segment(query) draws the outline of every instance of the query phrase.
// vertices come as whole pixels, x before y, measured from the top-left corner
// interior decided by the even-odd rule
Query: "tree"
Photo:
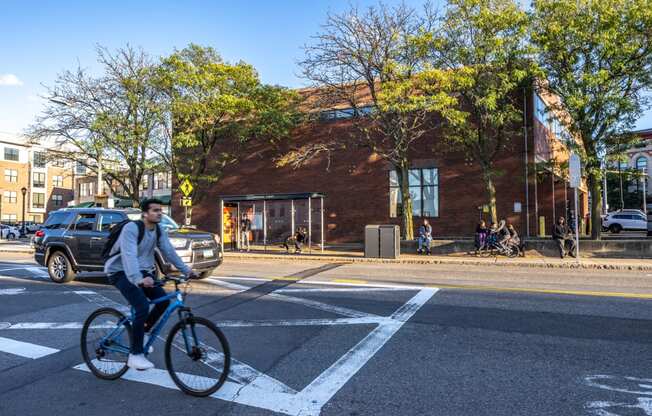
[[[101,65],[102,73],[95,77],[79,66],[75,71],[63,71],[45,95],[46,107],[26,133],[31,140],[38,141],[54,138],[62,147],[50,157],[67,160],[83,166],[100,177],[110,188],[118,182],[136,206],[139,202],[139,190],[143,174],[150,169],[152,149],[157,140],[160,123],[160,94],[152,82],[152,61],[143,51],[128,46],[113,53],[102,47],[97,48],[98,61]]]
[[[456,100],[447,92],[426,97],[419,91],[420,81],[414,77],[422,68],[417,48],[412,39],[422,30],[429,30],[434,19],[427,8],[423,15],[403,4],[395,7],[381,5],[360,11],[354,7],[340,15],[329,15],[320,33],[315,36],[313,43],[305,47],[305,57],[300,63],[305,78],[313,83],[315,88],[311,93],[315,108],[320,109],[347,106],[352,113],[353,135],[326,143],[311,144],[290,153],[283,159],[283,163],[290,164],[297,159],[304,163],[317,155],[344,147],[365,146],[395,167],[402,201],[402,223],[403,239],[413,239],[413,209],[409,186],[410,153],[414,146],[433,126],[431,112],[451,110]],[[448,79],[433,69],[429,79],[442,91],[451,86]]]
[[[225,62],[213,48],[193,44],[164,58],[157,70],[156,84],[166,94],[164,140],[157,152],[161,163],[168,167],[176,179],[190,178],[195,190],[192,195],[194,204],[201,202],[209,185],[218,181],[227,166],[238,161],[246,144],[254,140],[275,143],[287,136],[300,120],[297,111],[298,97],[296,93],[285,88],[262,84],[253,66],[242,62],[232,64]]]
[[[531,79],[534,69],[528,57],[532,50],[523,40],[527,34],[529,22],[527,14],[512,0],[450,0],[448,8],[439,25],[432,31],[422,34],[418,42],[423,53],[433,67],[446,69],[453,78],[461,115],[454,112],[453,117],[444,117],[445,125],[444,143],[466,153],[467,157],[479,165],[481,170],[492,221],[497,222],[495,178],[501,173],[495,168],[495,162],[509,149],[511,138],[521,131],[523,115],[519,103],[523,98],[515,92]],[[431,88],[424,87],[425,94],[431,94]],[[439,85],[435,85],[435,92],[440,93]],[[428,70],[420,75],[428,77]]]
[[[611,139],[632,128],[636,120],[649,103],[643,93],[652,83],[652,10],[648,0],[579,0],[571,2],[560,0],[536,0],[534,4],[531,39],[538,48],[538,61],[546,75],[545,88],[560,97],[560,103],[555,107],[568,113],[570,117],[567,128],[582,141],[577,149],[583,161],[591,197],[591,237],[599,240],[601,231],[602,179],[602,163]]]

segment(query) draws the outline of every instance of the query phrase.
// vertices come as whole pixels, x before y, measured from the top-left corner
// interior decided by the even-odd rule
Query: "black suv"
[[[74,279],[76,274],[80,272],[102,271],[104,266],[101,254],[105,243],[113,226],[127,219],[136,220],[141,219],[141,211],[137,209],[71,208],[64,208],[51,213],[45,223],[32,239],[36,262],[43,266],[47,266],[51,280],[58,283],[68,282]],[[180,227],[169,217],[164,215],[160,225],[169,235],[170,241],[183,261],[191,267],[202,278],[210,276],[213,270],[223,262],[222,251],[218,237],[210,233]],[[156,260],[159,271],[173,267],[165,263],[157,249]]]

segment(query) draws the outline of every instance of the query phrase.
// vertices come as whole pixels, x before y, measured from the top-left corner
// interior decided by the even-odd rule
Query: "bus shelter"
[[[321,193],[293,193],[289,194],[257,194],[221,196],[219,199],[221,216],[220,221],[220,235],[223,250],[237,250],[243,247],[244,237],[240,231],[240,221],[245,217],[251,221],[251,230],[247,233],[246,237],[253,248],[261,248],[266,251],[270,246],[280,246],[301,227],[306,231],[306,239],[305,246],[310,253],[316,242],[322,252],[324,248],[324,201],[325,195]]]

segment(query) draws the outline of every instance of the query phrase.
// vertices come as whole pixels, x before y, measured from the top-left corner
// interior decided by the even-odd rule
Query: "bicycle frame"
[[[152,329],[148,342],[144,346],[144,353],[147,357],[149,348],[153,344],[173,312],[178,311],[180,320],[184,319],[181,313],[186,312],[190,315],[190,311],[185,305],[183,299],[183,295],[179,288],[175,286],[175,291],[162,297],[149,301],[150,305],[156,304],[170,300],[174,300],[166,309],[161,317]],[[129,346],[125,346],[113,340],[121,335],[124,330],[124,324],[133,322],[135,314],[135,310],[132,306],[131,311],[131,316],[120,321],[115,329],[109,334],[103,337],[100,341],[100,345],[103,345],[106,350],[120,353],[129,354],[131,350]],[[187,352],[190,353],[190,344],[185,330],[182,331]],[[197,339],[193,326],[192,331],[193,338],[196,343]]]

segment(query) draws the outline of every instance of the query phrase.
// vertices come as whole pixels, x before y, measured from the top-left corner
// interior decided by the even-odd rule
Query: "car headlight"
[[[220,245],[220,236],[216,234],[213,234],[213,237],[217,245]]]
[[[171,245],[176,249],[186,248],[188,240],[183,238],[171,238],[170,241]]]

